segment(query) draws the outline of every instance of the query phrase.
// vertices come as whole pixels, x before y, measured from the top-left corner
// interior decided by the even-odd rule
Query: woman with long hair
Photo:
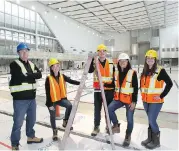
[[[118,62],[117,66],[118,70],[116,72],[115,83],[115,87],[114,100],[110,103],[108,107],[110,120],[111,120],[113,124],[112,128],[112,132],[115,133],[119,133],[120,131],[120,124],[115,113],[116,110],[124,106],[126,107],[126,112],[127,124],[126,135],[123,144],[124,148],[125,147],[129,146],[131,139],[131,135],[133,128],[134,122],[133,117],[136,104],[137,100],[138,88],[138,81],[136,72],[131,68],[131,65],[129,61],[130,60],[129,56],[125,53],[121,53],[118,58]]]
[[[148,117],[149,126],[148,129],[148,138],[140,143],[142,144],[140,145],[144,146],[149,149],[155,149],[155,148],[160,146],[160,133],[158,125],[156,121],[159,113],[161,109],[164,102],[164,98],[168,93],[173,85],[172,81],[164,68],[163,68],[157,64],[157,52],[154,50],[148,50],[145,56],[145,60],[143,72],[142,72],[140,80],[140,87],[143,104],[145,110]],[[166,84],[164,89],[163,91],[164,83]]]
[[[58,140],[56,124],[55,118],[56,114],[56,106],[58,105],[66,108],[65,115],[62,126],[65,128],[66,128],[69,117],[72,109],[72,105],[70,101],[67,98],[66,82],[76,85],[79,85],[80,83],[80,82],[73,80],[68,77],[60,72],[60,65],[58,60],[54,58],[49,59],[50,75],[47,76],[45,84],[46,96],[46,105],[48,109],[50,114],[50,118],[51,126],[53,131],[53,135],[52,139],[55,141]],[[71,127],[71,131],[73,128],[74,127]]]

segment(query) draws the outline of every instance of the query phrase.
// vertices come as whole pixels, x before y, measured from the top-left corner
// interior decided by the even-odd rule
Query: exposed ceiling
[[[128,30],[132,30],[153,27],[167,26],[169,25],[178,23],[178,1],[176,0],[170,1],[172,0],[163,0],[165,1],[157,0],[143,0],[130,1],[128,0],[117,0],[113,1],[99,0],[85,0],[87,1],[79,0],[71,0],[73,1],[65,0],[47,1],[39,0],[39,2],[44,4],[62,13],[67,16],[80,22],[102,33],[107,32],[124,32]]]

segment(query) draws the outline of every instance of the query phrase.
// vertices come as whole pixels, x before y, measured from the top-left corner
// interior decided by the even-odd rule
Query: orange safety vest
[[[67,95],[66,88],[66,84],[64,78],[62,74],[60,74],[59,79],[59,84],[54,77],[50,75],[47,77],[49,77],[50,89],[50,94],[52,102],[60,101],[62,99],[67,97],[66,93]]]
[[[163,80],[159,81],[158,82],[157,78],[162,68],[163,67],[159,66],[157,68],[157,72],[152,76],[148,76],[144,77],[146,76],[141,77],[141,87],[140,85],[142,99],[144,102],[151,103],[163,103],[164,101],[164,99],[157,100],[157,101],[153,99],[155,95],[156,96],[160,96],[160,95],[163,91],[164,82]]]
[[[132,100],[132,94],[134,90],[132,86],[132,78],[134,71],[135,70],[130,69],[127,74],[123,81],[122,85],[119,84],[119,73],[117,70],[116,74],[116,78],[117,80],[115,82],[115,87],[114,100],[118,101],[118,100],[122,102],[127,104],[131,104]]]
[[[99,64],[99,68],[101,75],[103,84],[104,83],[108,83],[108,84],[112,83],[113,77],[113,62],[110,62],[107,58],[106,61],[104,68],[101,64],[100,62]],[[95,69],[93,76],[93,87],[96,89],[100,89],[100,86],[97,74],[97,69]],[[104,87],[104,90],[110,90],[114,88],[108,88]]]

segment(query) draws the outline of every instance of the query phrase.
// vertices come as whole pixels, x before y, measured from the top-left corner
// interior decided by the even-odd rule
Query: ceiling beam
[[[152,26],[151,21],[148,10],[147,6],[145,1],[143,1],[144,5],[145,6],[147,15],[149,20],[150,26]]]
[[[87,10],[100,20],[106,24],[110,27],[115,30],[115,28],[111,27],[110,24],[107,23],[100,18],[96,15],[95,14],[94,12],[90,10],[82,4],[77,1],[75,1],[85,9]],[[97,2],[101,5],[102,4],[97,1],[96,2]],[[100,31],[98,32],[101,32],[101,28]]]
[[[110,15],[122,26],[123,26],[126,31],[127,31],[127,29],[115,16],[106,8],[104,4],[103,4],[98,0],[98,2]],[[112,28],[116,31],[116,30],[113,26]],[[121,0],[120,2],[122,2]],[[111,26],[110,25],[110,27],[111,27]],[[118,31],[117,30],[117,32],[118,32]],[[119,33],[120,33],[120,32],[119,31]]]

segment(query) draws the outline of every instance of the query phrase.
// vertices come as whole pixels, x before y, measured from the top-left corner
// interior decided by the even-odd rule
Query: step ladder
[[[76,96],[74,100],[72,109],[67,125],[65,129],[65,132],[61,141],[59,141],[59,150],[65,150],[66,143],[70,134],[70,129],[72,126],[77,110],[81,95],[83,90],[85,86],[85,82],[87,79],[88,72],[93,58],[94,58],[94,60],[96,67],[97,70],[96,70],[98,77],[100,85],[101,93],[103,101],[104,109],[107,122],[107,124],[109,131],[109,139],[113,151],[114,149],[115,151],[115,147],[113,137],[110,121],[109,116],[106,100],[105,94],[100,71],[99,68],[99,63],[97,53],[89,53],[88,55],[88,59],[87,59],[85,67],[81,80],[80,84],[78,88]]]

